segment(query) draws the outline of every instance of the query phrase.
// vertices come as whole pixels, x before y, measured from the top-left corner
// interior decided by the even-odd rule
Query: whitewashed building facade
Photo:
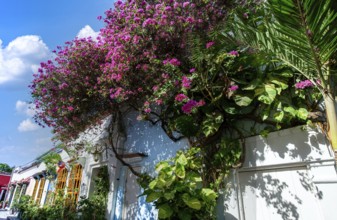
[[[332,212],[337,196],[337,182],[336,165],[333,152],[324,135],[316,129],[307,128],[306,130],[298,127],[272,133],[267,137],[256,136],[245,139],[245,160],[242,167],[232,170],[232,176],[227,180],[229,189],[227,193],[221,194],[218,201],[217,215],[218,219],[239,220],[286,220],[290,219],[301,220],[337,220],[337,212]],[[93,179],[101,166],[108,166],[110,185],[106,214],[107,220],[157,219],[157,213],[152,205],[146,203],[144,197],[139,197],[142,192],[136,181],[136,178],[127,167],[117,160],[113,151],[108,145],[108,135],[105,131],[111,119],[101,125],[84,133],[71,144],[75,145],[84,142],[92,144],[91,153],[83,152],[77,156],[76,162],[81,165],[81,178],[77,198],[90,196],[93,190]],[[187,139],[175,142],[168,138],[160,126],[137,120],[137,113],[131,112],[123,117],[124,131],[119,133],[114,132],[114,144],[123,157],[135,170],[154,174],[154,167],[156,163],[174,156],[177,150],[189,147]],[[26,194],[33,195],[36,182],[42,175],[44,168],[42,163],[20,170],[13,174],[12,184],[30,178],[30,181],[26,188]],[[45,181],[41,197],[41,205],[46,201],[50,182]],[[73,159],[63,151],[60,152],[63,161],[67,163]],[[58,185],[56,180],[54,187]]]

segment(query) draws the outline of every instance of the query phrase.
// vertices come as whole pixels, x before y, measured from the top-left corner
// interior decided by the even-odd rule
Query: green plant
[[[73,220],[77,219],[77,213],[71,207],[66,204],[66,198],[61,194],[56,196],[53,205],[46,205],[40,208],[35,202],[30,200],[30,196],[25,195],[21,197],[20,201],[13,206],[19,211],[19,215],[20,219],[25,220],[61,220],[59,219],[68,220]]]
[[[109,191],[110,184],[109,181],[109,175],[107,166],[102,166],[104,167],[101,167],[97,175],[94,180],[95,184],[95,188],[93,194],[88,198],[83,198],[79,201],[78,212],[80,213],[80,217],[78,217],[82,220],[105,220],[105,216],[107,204],[107,198]]]
[[[56,174],[57,176],[56,167],[57,163],[62,160],[61,156],[57,153],[52,151],[50,152],[41,158],[41,159],[46,165],[46,170],[48,175],[47,177],[51,179],[55,178]]]
[[[4,163],[0,163],[0,172],[8,172],[8,173],[12,172],[13,167],[12,169],[8,164]]]
[[[153,202],[158,210],[158,217],[161,219],[215,219],[214,209],[215,210],[217,194],[214,190],[203,186],[203,181],[201,177],[203,174],[203,168],[200,148],[192,148],[185,152],[181,151],[177,152],[176,156],[170,160],[159,162],[156,166],[156,171],[158,175],[155,177],[145,177],[139,182],[144,189],[144,194],[147,202]]]
[[[337,3],[333,0],[322,1],[310,0],[269,0],[259,5],[253,4],[254,11],[247,8],[241,8],[234,15],[232,32],[226,35],[236,41],[238,40],[247,45],[271,55],[280,62],[293,68],[309,82],[318,89],[324,100],[326,117],[328,124],[327,129],[329,138],[334,149],[337,150],[337,128],[336,103],[335,99],[336,93],[337,67],[336,63],[337,53]]]

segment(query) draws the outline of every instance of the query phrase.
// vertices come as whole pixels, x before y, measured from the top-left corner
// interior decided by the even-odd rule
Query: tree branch
[[[109,127],[109,132],[108,130],[109,135],[109,139],[108,137],[109,143],[116,157],[124,166],[128,167],[131,172],[136,176],[138,177],[142,177],[142,175],[141,173],[136,171],[132,166],[132,165],[128,163],[123,159],[123,155],[119,154],[114,144],[113,137],[114,133],[114,129],[113,127],[115,122],[119,123],[118,125],[120,126],[119,115],[121,113],[116,113],[115,118],[116,116],[116,120],[111,120]],[[118,134],[116,143],[117,142],[118,143],[119,138],[119,134]]]

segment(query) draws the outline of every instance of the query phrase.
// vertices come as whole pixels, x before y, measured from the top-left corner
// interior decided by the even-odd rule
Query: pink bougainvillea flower
[[[234,50],[233,50],[228,53],[228,54],[232,56],[236,56],[235,57],[239,56],[239,55],[238,51]]]
[[[206,104],[204,100],[200,100],[198,103],[199,108],[200,107],[205,105]]]
[[[305,81],[301,81],[295,84],[295,88],[298,89],[304,89],[308,87],[312,87],[315,85],[309,80],[303,80]]]
[[[163,60],[163,64],[165,65],[169,63],[169,60],[167,59],[165,60]]]
[[[194,23],[195,21],[196,20],[192,17],[187,17],[186,20],[186,22],[190,23]]]
[[[163,100],[162,99],[158,99],[155,101],[157,105],[159,105],[163,104]]]
[[[191,68],[189,71],[191,73],[195,72],[197,70],[195,68]]]
[[[163,64],[166,65],[166,64],[170,64],[174,66],[178,66],[182,64],[181,63],[177,58],[173,58],[171,59],[167,59],[163,60]]]
[[[182,87],[187,88],[187,89],[190,88],[191,84],[191,80],[185,76],[183,76],[182,79]]]
[[[180,94],[176,95],[175,100],[179,102],[181,102],[189,99],[188,98],[185,94],[180,93],[182,94]]]
[[[190,114],[192,111],[194,107],[198,106],[198,102],[194,100],[189,100],[187,103],[182,106],[182,111],[186,114]]]
[[[233,85],[229,87],[229,90],[231,91],[235,91],[240,87],[238,85]]]
[[[169,100],[175,99],[181,88],[192,88],[192,78],[182,77],[176,78],[175,72],[179,68],[175,68],[174,72],[168,71],[163,66],[157,64],[171,65],[171,67],[184,66],[179,72],[187,70],[188,75],[195,71],[192,67],[188,67],[188,55],[180,52],[186,51],[188,35],[200,30],[208,32],[212,27],[225,18],[224,13],[228,7],[227,1],[179,1],[175,0],[151,1],[132,1],[116,0],[114,7],[106,11],[103,20],[106,26],[100,30],[100,38],[96,41],[89,39],[82,39],[66,42],[64,47],[59,46],[55,51],[56,58],[43,63],[35,78],[31,88],[37,107],[41,111],[37,116],[38,121],[54,128],[54,130],[62,139],[73,138],[86,127],[106,115],[110,108],[114,108],[116,103],[132,100],[144,100],[145,96],[155,104],[160,104],[161,100],[165,103]],[[185,112],[191,112],[195,108],[204,105],[203,101],[187,103],[190,99],[186,96],[177,98],[182,105],[187,104],[184,108]],[[80,100],[96,101],[105,105],[93,105],[82,109],[84,102]],[[161,93],[166,83],[176,87],[165,94]],[[150,103],[142,108],[143,113],[151,112]],[[79,113],[88,116],[88,120],[79,120],[83,115],[73,116]],[[208,42],[207,48],[213,46],[214,42]],[[78,97],[72,101],[68,97]],[[75,110],[68,109],[71,105]],[[154,86],[160,87],[158,91]],[[74,126],[69,126],[70,122]],[[74,112],[80,109],[80,112]]]
[[[75,109],[71,106],[69,106],[66,108],[70,111],[73,111]]]
[[[215,44],[215,42],[211,41],[207,43],[206,46],[207,49],[211,47]]]
[[[178,59],[174,58],[169,61],[171,65],[172,64],[173,66],[177,66],[181,65],[181,63]]]

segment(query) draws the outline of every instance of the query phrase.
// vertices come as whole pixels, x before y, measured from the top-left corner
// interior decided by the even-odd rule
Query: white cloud
[[[51,54],[46,44],[42,40],[39,36],[33,35],[27,35],[18,37],[12,41],[5,47],[3,48],[2,42],[0,38],[0,85],[4,84],[18,80],[18,81],[26,79],[25,77],[32,76],[32,70],[36,70],[36,66],[42,61],[46,60]]]
[[[81,29],[77,35],[78,38],[83,38],[92,37],[92,39],[96,39],[98,36],[99,32],[95,32],[89,25],[87,25]]]
[[[26,102],[19,100],[16,103],[16,111],[20,113],[25,114],[27,116],[31,117],[35,115],[36,111],[34,104],[30,104]]]
[[[25,119],[27,120],[22,121],[18,127],[18,130],[21,132],[33,131],[39,129],[39,126],[31,121],[30,119]]]

